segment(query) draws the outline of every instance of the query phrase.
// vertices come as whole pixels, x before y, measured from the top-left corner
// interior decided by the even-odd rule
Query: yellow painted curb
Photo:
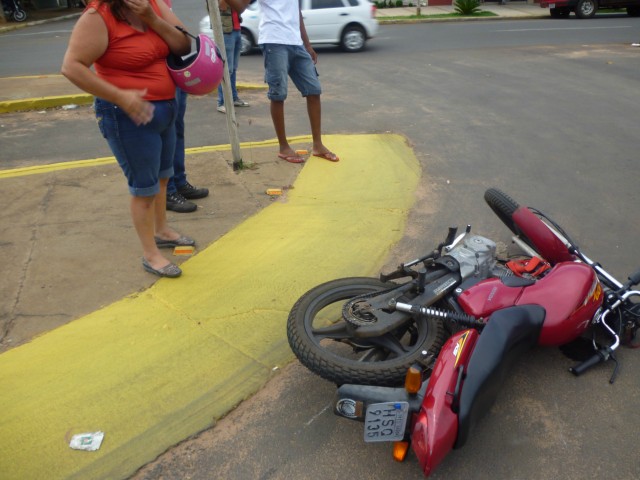
[[[310,157],[284,202],[275,202],[182,264],[184,274],[179,280],[161,279],[148,290],[137,293],[0,355],[0,470],[3,480],[44,479],[123,479],[173,445],[207,427],[266,383],[275,368],[294,358],[287,344],[285,324],[290,307],[302,293],[321,282],[344,276],[375,274],[402,233],[420,176],[419,164],[403,138],[396,135],[325,136],[325,142],[341,155],[341,162],[333,163]],[[106,434],[101,449],[94,452],[73,451],[68,444],[71,435],[101,430]]]
[[[8,113],[29,110],[36,110],[57,107],[71,104],[82,105],[92,104],[94,97],[88,94],[77,94],[73,95],[68,95],[31,98],[18,100],[0,101],[0,113]]]
[[[0,113],[9,113],[21,111],[36,110],[58,107],[71,104],[82,105],[87,105],[93,103],[94,98],[91,94],[81,93],[76,94],[57,96],[40,97],[14,100],[6,100],[0,101]],[[242,84],[237,84],[237,91],[260,90],[267,90],[267,85],[251,84]],[[37,78],[37,76],[23,78]],[[47,77],[56,77],[52,75]]]
[[[39,165],[4,170],[0,170],[0,179],[42,174],[64,170],[99,166],[116,162],[115,158],[111,156],[85,160],[63,162],[59,162],[51,164]],[[198,147],[193,147],[185,149],[186,155],[216,151],[226,151],[231,149],[229,144]],[[255,148],[265,146],[278,145],[277,139],[255,142],[244,142],[240,144],[241,148]],[[293,144],[307,141],[311,141],[311,136],[304,136],[288,137],[289,142]]]

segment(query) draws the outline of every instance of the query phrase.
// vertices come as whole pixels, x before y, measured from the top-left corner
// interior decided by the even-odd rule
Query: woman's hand
[[[155,13],[148,0],[124,0],[124,4],[146,24],[152,23],[157,17]]]
[[[152,120],[154,111],[154,105],[143,99],[147,92],[147,89],[142,90],[121,90],[121,100],[119,100],[117,104],[123,109],[136,125],[143,125],[148,123]]]

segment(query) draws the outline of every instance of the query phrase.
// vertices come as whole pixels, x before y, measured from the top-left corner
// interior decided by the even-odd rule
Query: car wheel
[[[598,6],[596,0],[580,0],[576,6],[575,12],[577,17],[583,19],[592,18],[595,14],[597,10]]]
[[[366,39],[366,34],[363,28],[358,25],[350,25],[344,28],[341,38],[341,48],[346,52],[358,52],[364,49]]]
[[[627,12],[628,16],[633,17],[639,17],[640,15],[640,7],[636,6],[632,6],[634,7],[627,7]]]
[[[240,55],[246,55],[250,54],[255,45],[251,33],[244,29],[241,29],[241,44]]]

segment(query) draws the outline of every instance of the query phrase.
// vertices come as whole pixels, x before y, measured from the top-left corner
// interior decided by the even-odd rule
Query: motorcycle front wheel
[[[379,337],[361,338],[354,336],[355,327],[343,318],[343,307],[346,302],[360,295],[378,292],[397,286],[392,283],[385,283],[373,278],[353,277],[330,281],[314,288],[305,294],[296,302],[289,315],[287,325],[287,333],[290,346],[297,357],[309,370],[326,379],[339,385],[346,383],[385,386],[397,386],[402,384],[408,368],[415,363],[424,363],[424,351],[436,356],[445,340],[445,332],[440,322],[434,319],[408,317],[402,326]]]
[[[13,20],[16,22],[22,22],[26,20],[27,19],[27,15],[26,11],[19,9],[18,9],[13,12]]]

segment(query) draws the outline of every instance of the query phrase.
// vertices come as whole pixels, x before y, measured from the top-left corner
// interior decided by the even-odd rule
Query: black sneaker
[[[172,211],[180,213],[189,213],[198,209],[196,204],[185,199],[184,196],[177,192],[175,193],[168,193],[166,199],[166,209]]]
[[[209,190],[206,188],[197,188],[192,185],[188,182],[184,185],[177,188],[178,193],[186,199],[199,199],[207,197],[209,194]]]

